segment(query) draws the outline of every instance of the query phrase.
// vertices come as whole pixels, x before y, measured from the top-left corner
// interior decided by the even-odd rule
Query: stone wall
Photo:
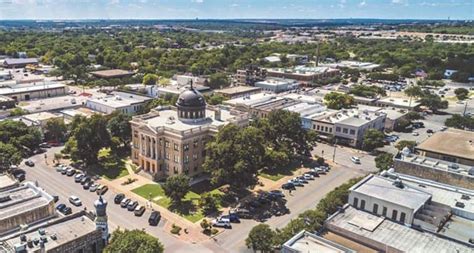
[[[445,170],[438,169],[425,166],[418,164],[407,162],[401,160],[395,159],[394,162],[394,167],[396,172],[430,180],[469,189],[474,190],[474,177],[466,175],[456,173],[452,173]]]
[[[101,237],[101,232],[98,230],[94,230],[93,232],[89,233],[84,236],[76,238],[72,241],[62,244],[61,244],[56,247],[48,249],[47,252],[52,253],[72,252],[95,253],[102,252],[104,245],[103,241]]]

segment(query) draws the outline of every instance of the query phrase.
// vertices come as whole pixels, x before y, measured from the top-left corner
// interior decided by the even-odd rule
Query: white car
[[[73,195],[69,197],[69,202],[74,205],[77,206],[81,206],[82,204],[81,199],[80,201],[79,197]]]
[[[303,175],[306,180],[313,180],[314,178],[314,176],[310,174],[307,174],[307,173]]]
[[[75,182],[78,183],[80,182],[85,175],[81,173],[77,174],[74,176],[74,178]]]
[[[413,132],[412,135],[415,136],[419,136],[419,133],[417,132]]]
[[[351,159],[352,162],[356,164],[360,164],[361,162],[360,163],[360,158],[355,156],[352,156]]]
[[[91,192],[95,192],[100,185],[95,183],[94,183],[89,187],[89,191]]]
[[[212,221],[212,226],[216,227],[231,228],[232,228],[232,226],[230,222],[230,219],[226,218],[219,218],[221,219],[216,219]]]

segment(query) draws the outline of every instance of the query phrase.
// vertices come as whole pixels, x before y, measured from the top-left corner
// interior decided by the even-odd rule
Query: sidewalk
[[[132,192],[133,189],[148,184],[157,184],[157,183],[147,178],[135,173],[130,166],[126,166],[129,173],[129,175],[113,180],[101,179],[97,182],[107,186],[114,191],[122,193],[138,201],[149,209],[149,205],[151,204],[151,209],[159,211],[161,214],[162,218],[161,222],[166,222],[162,228],[166,232],[170,233],[173,224],[181,227],[182,229],[179,236],[172,234],[180,239],[194,243],[210,239],[209,237],[201,233],[201,228],[199,223],[192,223],[185,218],[177,214],[172,212],[165,208],[149,201],[141,196]],[[129,179],[137,179],[137,181],[127,185],[121,185]],[[188,233],[183,232],[186,228]]]

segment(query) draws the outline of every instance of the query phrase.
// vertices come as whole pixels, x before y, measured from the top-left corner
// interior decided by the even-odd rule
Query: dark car
[[[296,188],[294,184],[292,183],[286,183],[282,185],[281,188],[285,190],[296,190]]]
[[[85,184],[91,182],[91,177],[87,176],[86,176],[82,178],[80,182],[83,186]]]
[[[103,184],[100,188],[99,186],[99,190],[98,188],[96,192],[97,194],[98,195],[103,195],[108,191],[108,187],[104,185]]]
[[[232,214],[236,214],[239,218],[246,219],[250,219],[254,216],[253,215],[249,210],[241,208],[238,208],[233,210],[229,213],[232,215]]]
[[[14,174],[15,179],[16,179],[20,182],[24,181],[26,178],[26,174],[24,173],[17,173],[19,174]]]
[[[43,148],[51,148],[51,146],[47,143],[42,143],[38,145],[40,146],[38,147]]]
[[[307,172],[307,173],[315,177],[319,177],[319,173],[316,171],[311,171]]]
[[[72,213],[72,209],[71,208],[66,206],[62,211],[59,211],[65,215],[71,214]]]
[[[88,190],[93,183],[92,181],[89,181],[83,184],[83,188],[84,190]]]
[[[161,215],[159,211],[153,211],[150,215],[148,222],[150,223],[148,224],[154,226],[158,225],[159,222],[161,218]]]
[[[28,167],[32,167],[36,164],[32,161],[30,160],[26,160],[28,161],[25,161],[25,165],[30,166]]]
[[[61,212],[66,206],[65,204],[59,204],[56,208],[57,210]]]
[[[273,199],[277,199],[285,197],[285,196],[282,191],[278,190],[273,190],[269,192],[268,195],[269,197]]]
[[[236,223],[240,223],[240,219],[238,215],[235,213],[230,213],[229,215],[225,215],[221,216],[221,219],[228,219],[231,221],[229,222]]]
[[[120,204],[120,203],[125,197],[125,195],[121,193],[117,194],[114,198],[114,203],[116,204]]]
[[[426,132],[430,134],[434,133],[435,132],[431,129],[427,129],[427,131]]]

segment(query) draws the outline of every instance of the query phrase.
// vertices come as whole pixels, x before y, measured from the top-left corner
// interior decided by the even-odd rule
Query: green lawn
[[[259,175],[265,178],[269,179],[273,181],[277,181],[282,178],[286,176],[287,175],[279,174],[281,173],[273,174],[263,173],[259,173]]]
[[[178,214],[192,222],[196,222],[205,217],[202,211],[198,206],[198,202],[200,198],[200,195],[196,193],[191,191],[187,193],[180,206],[176,207],[171,206],[171,200],[167,197],[166,197],[162,188],[159,184],[147,184],[140,187],[134,189],[131,191],[147,199],[151,198],[154,199],[158,197],[162,197],[153,201],[153,202],[174,212]],[[217,189],[210,191],[215,194],[223,194]]]
[[[128,170],[124,167],[120,168],[122,169],[116,170],[106,170],[99,168],[94,169],[93,172],[108,180],[112,180],[116,179],[129,175],[129,174]]]

